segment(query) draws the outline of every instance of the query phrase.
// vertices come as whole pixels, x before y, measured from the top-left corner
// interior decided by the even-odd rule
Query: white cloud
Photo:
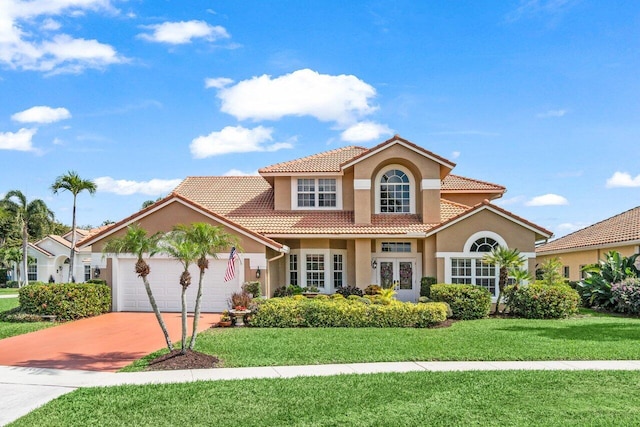
[[[160,24],[145,26],[144,28],[152,30],[152,32],[139,34],[138,37],[145,40],[153,42],[173,44],[174,45],[191,43],[193,39],[200,38],[213,42],[219,39],[229,38],[230,37],[225,28],[221,26],[213,26],[203,21],[195,20],[190,21],[166,22]]]
[[[368,122],[360,122],[353,125],[348,128],[341,133],[341,138],[343,141],[354,142],[362,142],[369,141],[380,138],[381,135],[390,135],[394,132],[389,127],[385,125],[367,121]]]
[[[102,192],[113,193],[119,195],[126,195],[141,194],[153,196],[163,195],[173,190],[182,180],[180,179],[165,180],[161,179],[153,179],[146,181],[118,180],[107,176],[94,179],[98,191]]]
[[[627,187],[640,187],[640,175],[635,176],[637,177],[632,177],[629,173],[616,171],[611,177],[607,179],[606,184],[606,188]]]
[[[205,79],[205,88],[215,88],[220,89],[233,83],[235,81],[231,79],[223,77],[218,77],[220,78],[209,78]]]
[[[244,172],[238,169],[231,169],[223,174],[223,176],[255,176],[259,175],[258,171],[246,172]]]
[[[261,126],[251,129],[245,128],[241,126],[228,126],[219,131],[213,132],[208,135],[195,138],[190,145],[190,149],[194,158],[202,158],[231,153],[261,152],[266,151],[276,151],[287,148],[291,148],[294,146],[289,142],[282,142],[265,145],[265,143],[273,140],[272,133],[274,129]]]
[[[507,198],[501,198],[496,200],[491,203],[494,203],[500,206],[506,206],[510,205],[519,204],[525,201],[525,197],[523,196],[513,196],[515,197]]]
[[[584,228],[590,224],[584,223],[560,223],[556,228],[556,230],[560,233],[566,234]]]
[[[54,108],[47,106],[35,106],[21,112],[16,113],[11,116],[12,120],[23,123],[37,123],[41,124],[52,123],[62,120],[71,118],[70,112],[65,108]]]
[[[310,116],[325,122],[335,122],[344,127],[351,125],[358,119],[374,112],[378,108],[369,104],[377,93],[372,86],[352,75],[327,75],[308,69],[303,69],[275,78],[265,75],[238,82],[232,86],[220,89],[217,96],[222,102],[221,111],[229,114],[240,120],[278,120],[286,116]]]
[[[40,0],[30,1],[4,0],[0,14],[0,63],[4,63],[13,69],[36,70],[54,74],[66,72],[78,73],[87,68],[103,68],[108,65],[125,62],[126,58],[119,55],[113,47],[95,40],[76,38],[60,32],[60,23],[52,19],[52,16],[82,16],[88,11],[106,11],[110,13],[117,12],[111,5],[109,0]]]
[[[38,129],[29,129],[23,128],[14,133],[10,132],[0,132],[0,150],[32,151],[34,150],[32,143],[32,138],[36,133]]]
[[[556,194],[549,193],[544,195],[534,197],[525,203],[526,206],[550,206],[567,205],[569,204],[568,200],[564,197]]]
[[[460,157],[461,153],[460,151],[453,151],[451,155],[451,158],[455,160],[456,159]]]
[[[581,0],[520,0],[520,4],[517,8],[506,15],[507,22],[514,22],[524,18],[528,18],[540,16],[555,16],[560,15],[568,10]]]
[[[537,114],[536,117],[541,118],[549,118],[562,117],[566,115],[568,111],[564,109],[560,109],[558,110],[549,110],[545,112]]]

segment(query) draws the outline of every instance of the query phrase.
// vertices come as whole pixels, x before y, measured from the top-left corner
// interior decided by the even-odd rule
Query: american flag
[[[224,277],[224,282],[227,282],[231,280],[235,277],[236,271],[235,262],[239,257],[235,247],[232,247],[228,261],[227,266]]]

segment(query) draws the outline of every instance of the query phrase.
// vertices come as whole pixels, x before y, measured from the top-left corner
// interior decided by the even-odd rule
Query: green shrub
[[[526,318],[535,319],[550,319],[563,318],[577,313],[580,302],[580,297],[578,293],[568,285],[548,285],[537,282],[526,286],[520,286],[517,290],[515,286],[510,286],[505,289],[505,303],[512,314]]]
[[[252,295],[253,298],[259,298],[261,295],[261,285],[259,281],[249,281],[251,282],[246,282],[243,286],[243,290],[248,293]]]
[[[436,284],[431,286],[431,300],[445,302],[449,305],[452,312],[452,318],[466,320],[483,318],[488,316],[491,306],[491,296],[488,290],[479,286],[462,284]]]
[[[96,284],[107,285],[107,281],[104,279],[90,279],[85,282],[85,283],[90,284]]]
[[[67,284],[31,284],[20,289],[19,296],[21,311],[32,314],[41,315],[53,315],[59,320],[70,320],[98,315],[108,312],[111,306],[111,298],[109,286],[94,284],[81,284],[69,283]]]
[[[10,280],[6,282],[5,287],[8,288],[18,288],[19,286],[19,285],[18,281],[12,280]]]
[[[388,305],[367,304],[362,302],[363,298],[353,296],[358,299],[322,298],[303,299],[291,298],[273,298],[261,304],[252,318],[251,326],[256,327],[424,327],[429,327],[446,320],[446,305],[441,303],[414,304],[396,301]]]
[[[348,297],[352,295],[363,296],[363,290],[357,287],[353,286],[345,286],[341,287],[336,290],[336,294],[339,294],[345,297]]]
[[[420,296],[430,298],[430,290],[431,286],[437,283],[437,278],[428,276],[421,278],[421,281]]]
[[[290,285],[286,286],[282,286],[274,290],[274,297],[285,297],[287,296],[298,295],[302,293],[302,288],[296,285]]]
[[[375,295],[380,294],[380,293],[382,289],[379,285],[372,284],[368,286],[365,289],[364,293],[367,295]]]

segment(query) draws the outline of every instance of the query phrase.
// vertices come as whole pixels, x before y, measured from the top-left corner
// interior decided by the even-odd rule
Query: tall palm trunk
[[[28,249],[27,251],[28,243],[28,230],[27,223],[23,221],[22,238],[23,240],[22,245],[23,257],[22,262],[23,266],[24,280],[23,282],[24,286],[28,285]],[[19,281],[19,287],[22,286]]]
[[[498,285],[499,291],[496,303],[496,306],[494,314],[499,314],[499,308],[502,296],[503,290],[507,282],[508,278],[508,271],[506,267],[500,267],[499,274],[499,281]]]
[[[193,329],[189,345],[189,349],[193,350],[195,346],[199,321],[201,307],[203,280],[205,272],[205,268],[201,267],[200,269],[198,289],[196,299],[194,311]]]
[[[183,287],[181,292],[182,314],[181,312],[182,318],[182,335],[181,350],[181,354],[186,354],[187,350],[187,346],[186,342],[187,338],[187,311],[186,292],[187,288]]]
[[[76,245],[76,196],[75,193],[73,199],[72,222],[72,236],[70,254],[69,260],[70,259],[68,279],[68,283],[72,283],[74,278],[73,274],[74,270],[75,247]]]
[[[146,274],[140,277],[142,277],[145,288],[151,305],[157,320],[163,332],[168,349],[171,351],[174,349],[165,323],[160,312],[154,297],[148,280]]]

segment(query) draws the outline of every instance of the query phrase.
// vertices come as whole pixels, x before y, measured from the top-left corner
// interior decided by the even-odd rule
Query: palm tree
[[[24,278],[23,284],[28,285],[28,255],[27,251],[29,236],[29,228],[30,224],[45,223],[50,223],[54,221],[54,214],[41,199],[35,199],[28,203],[26,197],[20,190],[12,190],[7,193],[1,203],[4,210],[8,212],[14,219],[21,231],[22,235],[22,258]]]
[[[239,242],[236,237],[223,231],[221,227],[216,226],[206,223],[193,223],[189,226],[183,225],[176,226],[174,230],[178,232],[184,233],[187,239],[195,244],[197,248],[198,254],[197,264],[200,270],[198,288],[195,305],[193,328],[191,338],[189,345],[189,349],[194,350],[196,340],[201,307],[204,274],[209,265],[208,256],[217,258],[216,254],[232,246],[236,246],[240,250]]]
[[[153,295],[150,284],[147,277],[150,272],[150,267],[143,257],[146,253],[150,258],[160,250],[159,243],[162,237],[162,233],[156,233],[147,237],[147,231],[142,228],[139,225],[135,224],[128,227],[124,236],[114,238],[108,241],[103,249],[103,253],[112,253],[116,254],[125,253],[131,253],[137,256],[137,261],[135,266],[135,270],[138,276],[142,278],[149,301],[164,335],[167,346],[170,351],[174,350],[170,339],[168,331]]]
[[[518,249],[511,249],[501,246],[497,246],[492,249],[490,253],[485,254],[482,261],[488,264],[497,266],[499,269],[499,283],[498,281],[499,293],[496,303],[495,314],[499,314],[499,306],[501,301],[503,290],[507,283],[510,269],[521,267],[525,261],[525,258],[520,253]]]
[[[78,194],[86,190],[92,195],[96,193],[97,187],[93,181],[83,179],[74,171],[68,171],[66,174],[58,177],[51,187],[53,194],[58,194],[59,191],[69,191],[73,196],[72,227],[72,236],[70,254],[69,276],[67,281],[72,282],[73,278],[76,238],[76,203]]]
[[[509,270],[509,276],[513,279],[515,283],[514,285],[516,289],[525,282],[530,282],[534,280],[534,279],[530,272],[519,267],[514,267]]]
[[[174,231],[166,235],[162,244],[163,248],[162,251],[178,260],[184,268],[180,276],[180,285],[182,286],[181,297],[182,319],[182,329],[181,354],[186,354],[187,348],[187,312],[186,291],[191,282],[191,275],[188,270],[191,264],[195,262],[199,256],[196,244],[188,238],[184,232]]]
[[[10,268],[16,266],[16,277],[13,279],[20,283],[21,279],[21,274],[20,263],[22,259],[22,253],[19,247],[4,247],[0,249],[0,264]]]

